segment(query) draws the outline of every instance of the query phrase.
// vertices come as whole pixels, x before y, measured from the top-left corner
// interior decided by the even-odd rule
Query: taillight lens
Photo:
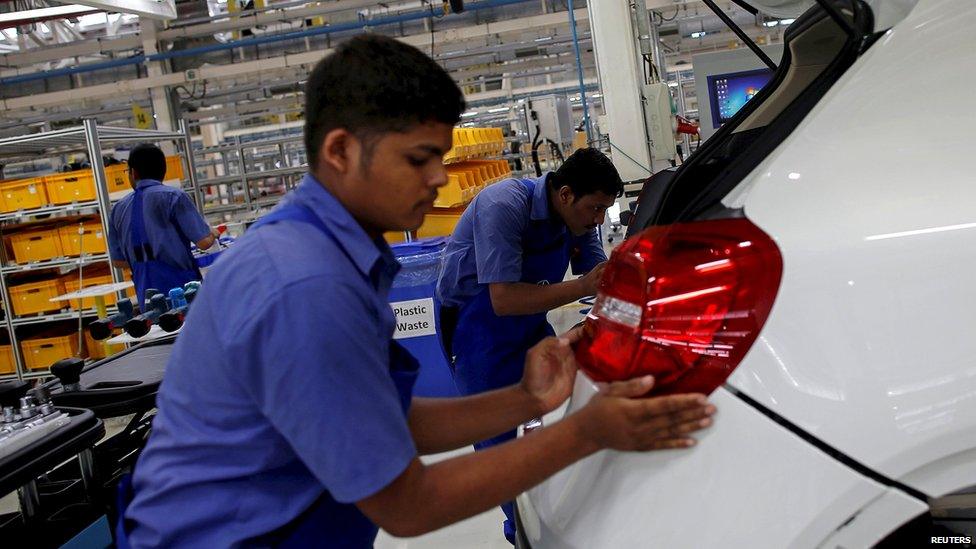
[[[626,241],[614,251],[605,270],[596,302],[587,317],[583,338],[576,348],[577,360],[589,376],[598,381],[617,381],[650,374],[656,378],[654,393],[711,392],[725,381],[754,342],[771,309],[782,275],[782,260],[778,249],[771,238],[744,217],[652,227]]]

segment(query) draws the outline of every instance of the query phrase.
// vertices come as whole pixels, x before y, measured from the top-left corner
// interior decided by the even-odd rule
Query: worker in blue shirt
[[[490,186],[477,195],[461,217],[449,241],[437,289],[442,321],[442,342],[453,363],[456,386],[462,395],[472,395],[507,386],[521,379],[527,351],[554,332],[545,315],[550,310],[596,293],[606,257],[596,227],[604,222],[606,211],[623,192],[623,182],[609,158],[595,148],[578,149],[555,171],[538,178],[512,178]],[[479,451],[515,438],[514,429],[474,445]],[[504,531],[510,542],[514,539],[513,505],[510,501],[501,507],[506,515]],[[569,266],[574,273],[585,276],[564,281]]]
[[[116,267],[131,269],[139,305],[145,304],[145,289],[154,288],[164,293],[193,280],[200,280],[201,276],[190,250],[190,242],[194,243],[201,249],[207,249],[214,244],[217,234],[207,223],[185,191],[161,184],[166,172],[166,160],[163,151],[153,144],[139,144],[130,151],[128,162],[129,180],[134,192],[126,196],[112,208],[109,224],[110,257]]]
[[[315,67],[305,85],[305,137],[310,173],[273,211],[253,225],[211,270],[175,344],[157,400],[158,411],[148,443],[138,461],[118,531],[121,547],[227,547],[254,546],[370,548],[380,527],[397,536],[416,536],[474,515],[506,501],[577,460],[603,448],[638,450],[689,447],[691,433],[708,425],[713,408],[702,394],[639,399],[654,383],[647,377],[609,385],[578,412],[529,436],[490,451],[425,465],[417,456],[458,448],[494,435],[555,408],[570,395],[576,369],[571,347],[579,332],[545,340],[528,353],[524,379],[511,386],[470,398],[432,399],[411,397],[419,364],[392,339],[395,321],[387,296],[398,266],[382,234],[418,228],[447,178],[441,156],[451,148],[452,128],[465,108],[461,92],[445,71],[419,50],[391,38],[370,34],[345,41]]]

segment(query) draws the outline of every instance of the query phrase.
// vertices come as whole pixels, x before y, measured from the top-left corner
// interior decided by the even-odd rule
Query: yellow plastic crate
[[[70,172],[61,173],[45,176],[44,181],[50,202],[54,204],[66,204],[74,202],[86,202],[95,200],[97,196],[95,187],[93,174],[91,170],[78,170]]]
[[[63,282],[59,279],[54,279],[13,286],[9,288],[14,315],[26,315],[56,311],[66,306],[64,301],[51,302],[50,299],[66,293]]]
[[[447,210],[434,212],[426,215],[423,223],[417,231],[417,238],[423,238],[437,236],[450,236],[454,229],[464,210],[462,207],[457,209]]]
[[[393,244],[403,242],[406,240],[405,236],[403,231],[390,231],[384,233],[384,238],[388,244]]]
[[[86,275],[81,285],[79,285],[77,270],[62,277],[65,293],[70,293],[75,292],[81,289],[104,284],[111,284],[113,281],[111,274],[99,275],[90,277]],[[72,309],[91,309],[95,308],[95,297],[88,297],[81,299],[75,299],[69,300],[69,304]],[[104,296],[105,304],[108,306],[114,305],[117,301],[116,294],[112,293]],[[130,287],[125,291],[130,298],[136,298],[136,293],[134,287]]]
[[[165,180],[182,180],[184,176],[182,157],[180,155],[166,156],[166,173],[164,177]]]
[[[96,220],[82,223],[74,223],[60,227],[57,232],[59,236],[62,254],[68,256],[79,256],[83,254],[102,254],[107,252],[107,239],[100,220]]]
[[[76,356],[78,352],[78,335],[67,335],[65,336],[31,339],[23,341],[21,345],[24,356],[25,365],[28,369],[35,370],[46,369],[59,360]]]
[[[43,207],[49,204],[43,177],[30,178],[6,181],[0,185],[0,195],[2,195],[2,206],[4,212],[14,212],[19,210]]]
[[[448,183],[444,186],[437,189],[437,197],[434,204],[437,207],[441,207],[448,208],[458,206],[465,203],[463,189],[461,181],[461,175],[457,173],[448,173]]]
[[[16,366],[13,353],[13,349],[11,345],[0,345],[0,374],[11,374],[16,372]]]
[[[11,234],[10,240],[14,255],[16,263],[26,263],[53,259],[64,255],[61,239],[56,229],[39,229]]]
[[[131,190],[131,187],[128,174],[128,167],[126,163],[105,166],[106,182],[109,193]]]
[[[109,350],[106,352],[104,341],[96,341],[91,336],[89,330],[84,329],[85,339],[85,349],[88,357],[92,359],[97,360],[113,355],[125,350],[125,344],[119,344],[109,345]],[[117,329],[113,331],[113,337],[122,333],[122,329]]]

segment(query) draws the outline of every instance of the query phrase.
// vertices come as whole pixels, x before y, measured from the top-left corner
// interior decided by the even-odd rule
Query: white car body
[[[744,209],[745,216],[775,240],[783,257],[783,277],[773,308],[760,336],[731,377],[710,398],[718,407],[715,425],[698,436],[699,444],[691,450],[638,453],[600,452],[562,472],[517,499],[524,533],[533,548],[718,547],[860,547],[873,545],[908,520],[929,510],[928,500],[976,486],[976,284],[976,185],[973,136],[976,89],[976,4],[966,0],[923,0],[849,69],[789,136],[722,203]],[[580,408],[596,389],[581,373],[569,409]]]

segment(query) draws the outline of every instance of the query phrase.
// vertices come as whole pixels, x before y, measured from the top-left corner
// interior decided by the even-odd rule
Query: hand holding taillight
[[[607,384],[587,405],[568,419],[577,422],[583,439],[593,443],[599,449],[614,449],[624,451],[644,451],[664,449],[686,448],[695,445],[695,440],[688,435],[712,425],[711,416],[717,411],[702,394],[685,394],[646,398],[638,398],[650,392],[654,382],[650,375],[625,381]]]
[[[538,414],[542,415],[555,409],[567,399],[571,394],[577,370],[577,366],[572,345],[581,338],[582,332],[576,328],[558,338],[549,337],[540,342],[528,351],[521,386],[538,404]]]
[[[596,295],[606,265],[606,261],[599,264],[579,279],[581,286],[581,296],[585,297],[588,296]]]

